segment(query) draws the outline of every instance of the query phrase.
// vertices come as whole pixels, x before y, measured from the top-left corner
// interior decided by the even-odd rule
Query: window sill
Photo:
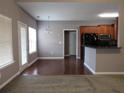
[[[28,54],[31,55],[35,53],[37,53],[37,51],[33,52]]]
[[[2,69],[6,68],[11,65],[15,63],[15,61],[13,61],[4,65],[0,66],[0,69]]]

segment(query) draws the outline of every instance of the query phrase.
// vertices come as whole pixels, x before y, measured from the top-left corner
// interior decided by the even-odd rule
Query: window
[[[12,23],[11,19],[2,15],[0,15],[0,68],[1,68],[10,64],[14,62],[13,59],[12,44]]]
[[[20,64],[20,68],[24,68],[22,67],[28,63],[28,57],[27,44],[27,25],[19,21],[18,22],[18,30],[19,36],[18,34],[19,38],[19,56]]]
[[[37,44],[36,33],[36,29],[29,27],[29,52],[30,54],[36,52],[37,50]]]

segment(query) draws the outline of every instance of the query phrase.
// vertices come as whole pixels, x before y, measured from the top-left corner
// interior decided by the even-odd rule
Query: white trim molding
[[[0,90],[4,87],[15,78],[19,75],[27,68],[31,66],[33,64],[38,60],[38,56],[37,58],[32,61],[33,62],[28,63],[27,67],[26,68],[22,70],[20,70],[14,75],[1,85],[0,86]],[[2,77],[0,73],[0,75],[0,80]]]
[[[78,34],[79,30],[77,29],[63,29],[63,57],[65,57],[65,50],[64,52],[65,48],[65,41],[64,43],[65,39],[65,32],[68,31],[75,31],[76,33],[76,57],[78,60],[78,39],[79,35]]]
[[[84,65],[93,73],[91,74],[95,74],[95,71],[89,66],[84,62]]]
[[[95,75],[124,75],[124,72],[95,72]]]
[[[28,43],[27,37],[28,39],[27,34],[28,36],[28,28],[27,24],[24,23],[20,21],[17,21],[18,31],[17,29],[18,33],[18,39],[19,53],[19,69],[23,71],[23,69],[25,69],[27,67],[28,63],[28,52],[27,50],[26,52],[26,63],[22,65],[22,55],[21,51],[22,53],[21,49],[22,51],[21,40],[21,28],[25,28],[26,32],[25,30],[26,36],[26,51],[28,46],[27,42]]]
[[[98,75],[124,75],[124,72],[97,72],[95,71],[85,63],[83,64],[93,73],[91,74]]]
[[[45,59],[50,59],[48,60],[57,59],[64,59],[64,57],[38,57],[39,60],[42,59],[40,60]]]
[[[33,61],[28,64],[28,68],[29,67],[35,63],[35,62],[39,60],[38,56],[37,58],[33,60]]]
[[[26,65],[24,69],[20,69],[19,72],[21,73],[26,69],[35,63],[39,58],[38,57],[36,58],[31,62],[30,62]]]
[[[4,83],[1,85],[0,86],[0,90],[4,87],[15,78],[21,73],[19,72],[18,72],[10,78]]]

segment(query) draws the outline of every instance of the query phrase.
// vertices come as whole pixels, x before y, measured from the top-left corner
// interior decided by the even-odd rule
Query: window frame
[[[10,27],[11,33],[10,31],[11,35],[10,38],[11,36],[10,40],[11,39],[10,43],[11,43],[10,47],[11,45],[11,54],[12,58],[11,61],[4,63],[6,64],[0,65],[0,69],[3,69],[13,64],[14,63],[15,63],[13,51],[13,36],[12,32],[13,34],[12,30],[13,32],[12,25],[12,18],[10,18],[4,15],[0,14],[0,17],[4,19],[9,21],[10,23]]]
[[[28,52],[29,54],[33,54],[37,52],[37,30],[34,28],[29,26],[28,29],[28,39],[29,43],[28,41],[28,47],[29,51]],[[30,51],[30,36],[29,32],[30,34],[30,29],[33,29],[36,33],[36,43],[35,41],[36,45],[34,46],[36,46],[36,50],[31,52]]]

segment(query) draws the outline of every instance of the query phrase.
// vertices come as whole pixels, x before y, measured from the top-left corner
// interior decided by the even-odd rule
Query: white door
[[[27,45],[27,25],[21,22],[18,22],[18,26],[19,40],[19,54],[20,66],[20,70],[22,70],[26,68],[28,62],[28,58]]]

